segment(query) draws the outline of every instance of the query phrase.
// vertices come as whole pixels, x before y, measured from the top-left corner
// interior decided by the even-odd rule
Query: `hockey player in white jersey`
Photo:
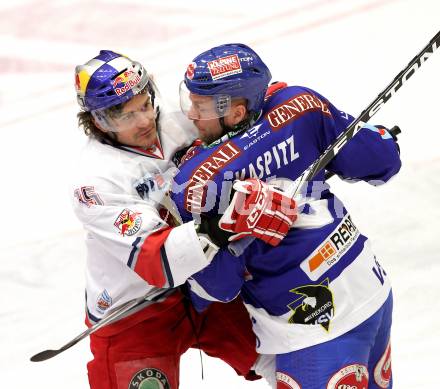
[[[87,260],[86,279],[86,324],[90,326],[98,322],[115,308],[132,299],[163,288],[166,292],[158,299],[147,302],[137,310],[91,335],[91,348],[94,358],[87,366],[91,389],[112,389],[150,387],[177,389],[179,384],[179,357],[190,347],[199,347],[210,355],[221,358],[247,379],[258,379],[251,369],[256,360],[255,341],[248,315],[241,302],[237,301],[230,304],[215,304],[202,314],[197,314],[177,286],[182,285],[189,276],[207,266],[218,249],[206,236],[199,236],[193,221],[176,226],[168,210],[162,206],[175,169],[170,159],[176,151],[191,142],[191,136],[160,106],[157,88],[141,64],[114,52],[103,50],[98,56],[84,64],[76,67],[76,83],[77,99],[80,106],[79,121],[89,139],[81,155],[72,193],[75,213],[86,229]]]

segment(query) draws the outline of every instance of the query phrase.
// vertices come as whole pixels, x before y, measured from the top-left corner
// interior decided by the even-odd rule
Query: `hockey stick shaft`
[[[47,360],[57,355],[70,348],[82,340],[103,327],[114,322],[133,309],[141,305],[146,301],[154,301],[160,298],[164,294],[166,290],[162,289],[154,289],[144,296],[129,301],[115,310],[110,314],[83,332],[60,348],[55,350],[50,349],[39,352],[29,359],[33,362],[38,362]],[[174,219],[176,225],[182,224],[182,220],[173,201],[166,194],[159,203],[168,210]]]
[[[116,309],[110,314],[83,332],[60,348],[54,350],[50,349],[39,352],[29,359],[33,362],[37,362],[44,361],[56,356],[66,350],[70,348],[99,329],[115,321],[131,310],[141,305],[146,301],[153,301],[159,299],[164,293],[164,289],[154,289],[144,296],[131,300]]]
[[[353,138],[366,122],[368,122],[382,107],[438,48],[440,44],[440,30],[430,41],[408,64],[393,80],[373,101],[338,137],[316,161],[314,161],[296,181],[296,185],[292,197],[296,195],[307,182],[314,177],[320,171],[326,167],[348,141]]]
[[[316,174],[326,167],[330,162],[339,152],[346,143],[353,138],[371,117],[373,117],[381,108],[438,48],[440,44],[440,30],[430,41],[408,64],[393,80],[373,101],[337,138],[324,152],[321,156],[310,165],[294,182],[291,189],[286,194],[287,196],[294,197],[299,193],[307,182],[317,175]],[[233,255],[238,256],[253,242],[255,238],[244,238],[232,243],[227,246]]]
[[[401,130],[399,126],[394,126],[389,130],[389,134],[390,132],[396,140],[397,138],[397,137],[401,132]],[[325,180],[327,180],[334,176],[335,174],[335,173],[328,171],[326,171],[325,176]]]

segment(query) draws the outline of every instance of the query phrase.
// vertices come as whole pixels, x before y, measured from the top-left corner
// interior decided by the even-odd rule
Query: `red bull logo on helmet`
[[[138,74],[131,70],[128,70],[118,75],[113,81],[112,84],[116,94],[120,96],[130,90],[137,85],[141,81],[141,77]]]

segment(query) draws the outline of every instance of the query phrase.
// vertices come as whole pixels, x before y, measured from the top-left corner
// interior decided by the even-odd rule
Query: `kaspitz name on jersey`
[[[262,154],[257,156],[253,162],[249,163],[247,167],[235,173],[236,179],[242,179],[245,177],[263,178],[264,177],[271,177],[276,170],[288,165],[300,156],[299,152],[295,152],[294,137],[292,134],[290,137],[273,146]]]
[[[207,187],[211,182],[214,186],[214,178],[220,171],[243,153],[243,150],[238,147],[234,142],[229,141],[217,149],[210,157],[205,160],[192,172],[190,180],[185,190],[185,209],[190,212],[198,214],[210,210],[205,208]],[[264,178],[274,177],[277,170],[284,166],[287,166],[300,157],[299,153],[295,151],[294,140],[294,136],[292,135],[286,139],[271,147],[270,149],[259,155],[245,167],[240,170],[235,172],[235,179],[242,179],[246,177]],[[227,171],[223,170],[226,178]],[[232,173],[229,178],[232,178]]]

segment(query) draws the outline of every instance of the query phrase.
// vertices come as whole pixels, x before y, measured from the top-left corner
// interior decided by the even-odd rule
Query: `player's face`
[[[141,94],[135,96],[125,104],[121,113],[118,117],[113,119],[113,120],[119,131],[114,133],[118,142],[124,145],[147,148],[153,145],[156,141],[157,137],[157,133],[154,110],[148,94]]]
[[[198,132],[198,136],[201,140],[207,144],[209,144],[220,138],[223,134],[223,130],[221,126],[218,118],[214,119],[204,120],[193,120],[194,124],[197,128]]]
[[[223,134],[223,130],[218,117],[211,113],[215,111],[213,98],[209,96],[203,96],[192,94],[190,94],[191,106],[187,116],[191,119],[198,130],[198,137],[207,144],[209,144],[220,138]],[[246,113],[246,109],[241,100],[232,104],[227,114],[223,118],[225,125],[231,127],[233,126],[243,119]]]

